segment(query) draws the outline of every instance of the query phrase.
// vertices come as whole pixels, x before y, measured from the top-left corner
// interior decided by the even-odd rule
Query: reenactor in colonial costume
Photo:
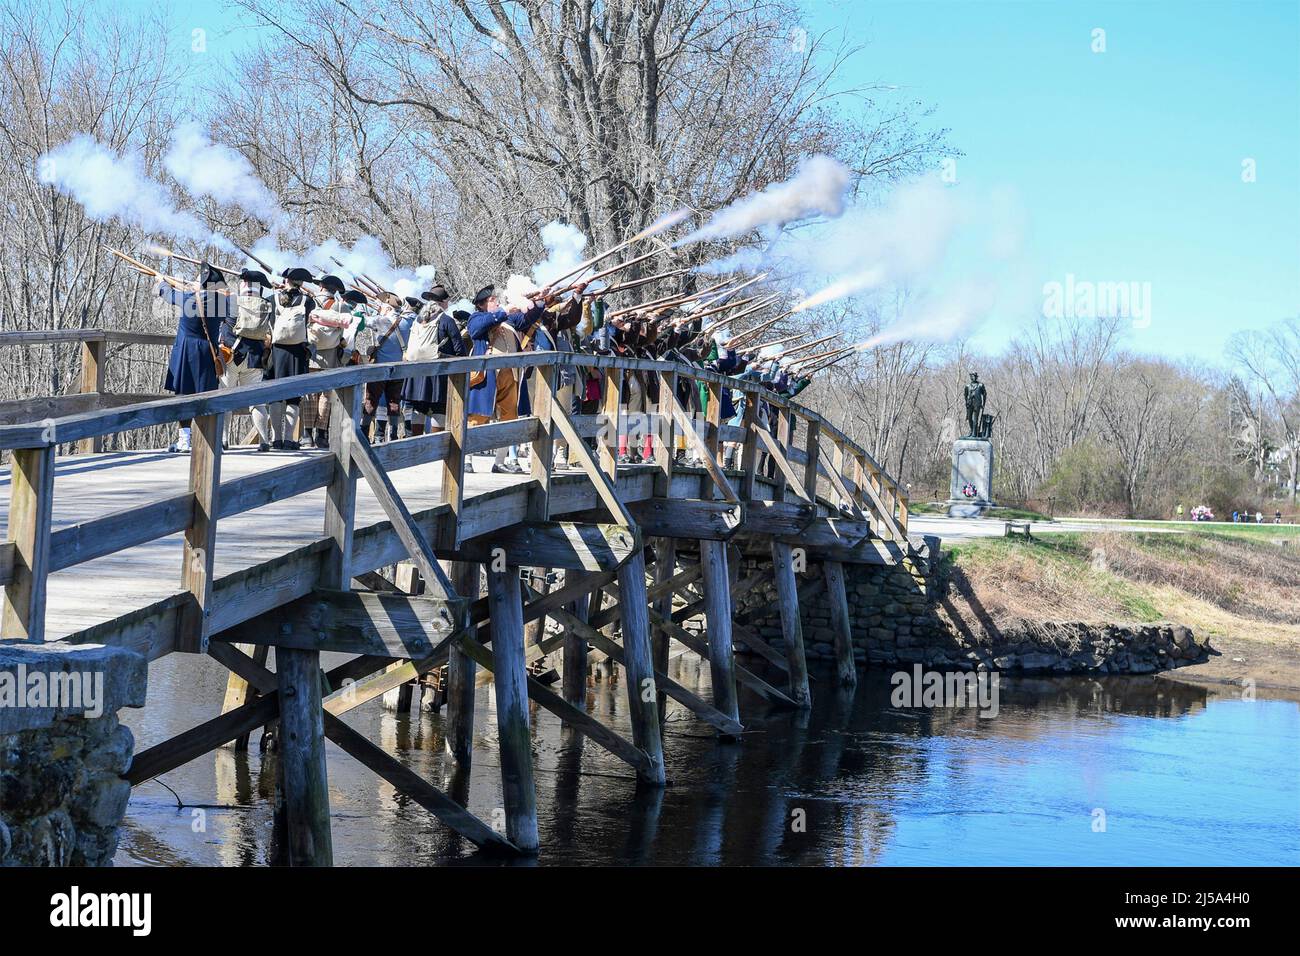
[[[402,361],[410,331],[410,316],[404,319],[401,300],[394,293],[384,293],[377,298],[376,310],[370,321],[370,328],[375,340],[366,353],[370,362],[383,363]],[[366,383],[361,426],[363,434],[368,436],[377,411],[385,410],[389,441],[398,438],[404,377],[395,374],[386,381]],[[382,419],[373,440],[380,442],[384,440],[384,420]]]
[[[544,307],[534,302],[526,309],[515,307],[502,310],[493,285],[479,291],[473,300],[477,311],[469,318],[468,329],[473,345],[471,355],[494,355],[519,353],[523,336],[541,316]],[[520,375],[517,369],[490,369],[471,377],[468,403],[470,424],[481,424],[492,420],[509,421],[530,413],[527,391],[520,388]],[[506,465],[507,448],[497,448],[492,472],[521,473],[522,469],[515,460]],[[539,297],[544,300],[547,290],[543,290]]]
[[[405,357],[407,361],[420,362],[446,358],[463,357],[469,354],[469,346],[455,318],[447,309],[450,293],[439,283],[421,295],[425,302],[410,332]],[[446,376],[420,376],[407,379],[402,397],[412,408],[412,427],[414,435],[423,433],[427,416],[429,432],[436,432],[446,427]],[[466,468],[471,469],[470,462],[466,459]]]
[[[179,395],[188,395],[218,389],[221,363],[217,349],[222,323],[234,313],[233,299],[221,273],[205,262],[200,265],[199,279],[192,292],[173,280],[161,279],[157,287],[157,295],[178,308],[179,318],[176,335],[170,354],[164,389]],[[190,420],[180,421],[179,436],[169,450],[188,453],[191,449]]]
[[[220,382],[227,389],[262,382],[264,375],[264,362],[268,358],[274,318],[274,298],[264,295],[270,284],[268,277],[259,270],[243,269],[239,277],[239,290],[234,317],[222,320],[220,351],[226,366]],[[255,406],[249,409],[259,439],[258,451],[268,451],[271,446],[270,420],[265,406]]]
[[[343,335],[351,324],[356,303],[347,301],[344,284],[337,276],[325,275],[317,283],[326,296],[310,313],[307,320],[307,340],[310,347],[309,370],[316,371],[340,368],[344,363]],[[315,448],[328,448],[329,392],[304,395],[301,400],[301,416],[302,434]]]
[[[317,306],[315,299],[302,288],[303,283],[312,281],[311,273],[303,268],[295,267],[283,271],[284,287],[276,296],[271,341],[271,354],[265,373],[265,380],[275,380],[303,374],[309,370],[308,320]],[[297,450],[300,444],[293,438],[301,398],[292,397],[283,401],[268,405],[273,450]]]

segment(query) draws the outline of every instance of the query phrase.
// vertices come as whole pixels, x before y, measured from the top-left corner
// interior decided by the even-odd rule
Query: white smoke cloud
[[[538,287],[557,280],[578,266],[583,260],[582,252],[587,246],[587,237],[578,229],[568,224],[557,221],[551,221],[541,228],[540,236],[548,256],[530,271]],[[581,277],[580,273],[565,281],[577,282]]]
[[[795,175],[788,181],[770,186],[738,201],[718,212],[703,226],[682,239],[676,245],[705,240],[735,237],[758,229],[779,228],[793,222],[815,216],[838,217],[844,212],[845,194],[850,178],[849,170],[841,163],[831,157],[818,154],[802,160]]]
[[[199,124],[191,122],[178,127],[163,162],[166,170],[195,198],[211,198],[224,205],[236,206],[273,225],[281,220],[283,213],[276,198],[256,175],[251,165],[239,152],[225,145],[213,143]]]
[[[37,165],[38,180],[79,201],[91,219],[100,222],[117,221],[149,233],[230,249],[228,241],[208,228],[198,217],[177,208],[164,187],[146,175],[140,158],[132,154],[119,155],[86,134],[80,134],[41,156]]]
[[[856,346],[860,352],[906,340],[940,342],[947,341],[970,329],[989,314],[997,300],[997,285],[988,278],[977,278],[963,281],[932,301],[909,302],[896,322]]]

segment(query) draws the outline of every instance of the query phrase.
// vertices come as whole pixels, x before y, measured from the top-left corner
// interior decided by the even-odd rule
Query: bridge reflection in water
[[[639,789],[622,762],[551,720],[533,722],[541,851],[537,864],[916,865],[1073,864],[1091,865],[1300,863],[1300,793],[1293,767],[1300,712],[1295,702],[1218,699],[1203,689],[1155,678],[1005,680],[997,719],[980,719],[973,710],[901,710],[890,706],[887,674],[868,674],[854,691],[823,690],[807,713],[764,709],[761,700],[742,694],[741,706],[753,713],[742,744],[720,744],[678,709],[670,709],[665,738],[670,787]],[[193,833],[193,815],[155,781],[135,789],[116,865],[265,864],[273,858],[274,755],[249,752],[218,751],[164,777],[187,803],[232,804],[234,809],[206,810],[206,832]],[[360,766],[330,754],[335,863],[355,865],[495,864]],[[444,749],[445,714],[396,715],[376,709],[349,717],[350,722],[422,775],[456,795],[471,794],[469,809],[489,821],[501,798],[498,764],[487,747],[494,727],[490,690],[481,687],[476,704],[484,748],[464,778]],[[224,671],[210,664],[196,685],[171,657],[153,665],[153,687],[170,705],[129,716],[145,742],[164,738],[210,712],[212,696],[224,687]],[[591,682],[587,704],[614,729],[629,730],[619,682]],[[671,664],[673,677],[707,697],[708,667],[688,653]],[[1093,831],[1098,808],[1105,812],[1105,832]]]

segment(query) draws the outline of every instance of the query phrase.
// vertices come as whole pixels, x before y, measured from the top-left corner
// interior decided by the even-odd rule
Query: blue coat
[[[236,310],[235,297],[214,293],[209,297],[216,300],[215,314],[199,318],[194,292],[177,290],[165,284],[158,289],[158,295],[170,304],[179,306],[180,316],[176,335],[170,355],[164,388],[177,394],[186,395],[218,389],[219,383],[211,349],[220,339],[222,321],[232,318]]]
[[[492,332],[499,324],[508,323],[521,337],[540,317],[543,310],[540,305],[524,312],[508,313],[503,310],[492,312],[476,312],[470,317],[467,327],[473,344],[470,355],[479,356],[487,353]],[[495,409],[496,393],[496,371],[488,369],[481,385],[469,388],[468,414],[493,417]],[[526,387],[520,374],[519,402],[518,415],[525,416],[531,413]]]

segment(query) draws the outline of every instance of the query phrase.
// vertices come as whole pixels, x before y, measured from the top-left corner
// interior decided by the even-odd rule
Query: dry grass
[[[1000,626],[1034,621],[1139,622],[1167,620],[1187,625],[1197,632],[1300,649],[1300,545],[1278,543],[1278,538],[1202,533],[1109,532],[1053,535],[1027,542],[1008,539],[985,539],[959,543],[951,549],[956,597],[977,615]]]

